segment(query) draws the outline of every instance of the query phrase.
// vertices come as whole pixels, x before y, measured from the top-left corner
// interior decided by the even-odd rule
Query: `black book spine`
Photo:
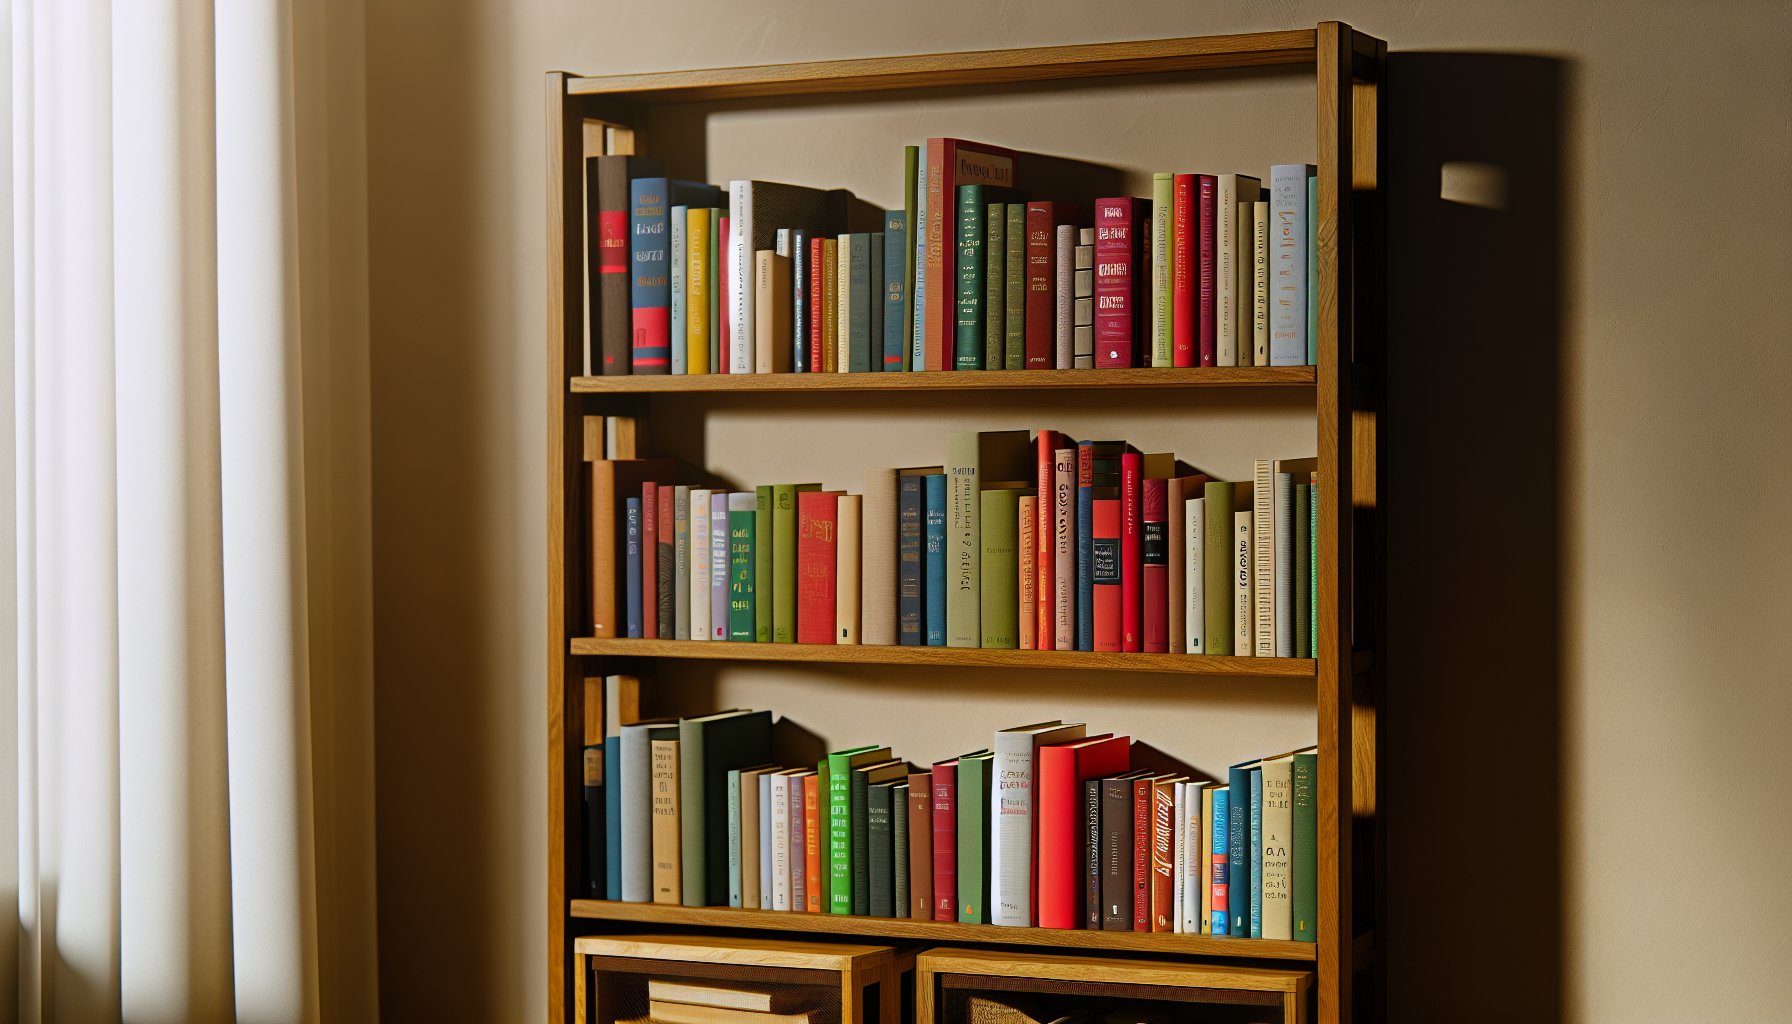
[[[1085,835],[1084,840],[1085,865],[1082,898],[1085,929],[1102,930],[1101,896],[1102,860],[1101,799],[1101,779],[1091,779],[1084,782]]]
[[[899,476],[899,645],[918,646],[923,644],[922,621],[924,568],[922,562],[924,495],[924,476]]]
[[[868,912],[871,917],[894,917],[893,896],[892,830],[891,787],[886,785],[868,786],[867,803],[868,845]]]
[[[851,773],[849,791],[850,836],[849,863],[852,874],[852,913],[864,917],[870,915],[870,887],[868,793],[867,778],[863,772],[855,771]]]
[[[1133,785],[1130,780],[1102,780],[1101,859],[1102,863],[1101,898],[1102,926],[1104,930],[1133,930],[1134,906],[1133,851],[1134,814]]]

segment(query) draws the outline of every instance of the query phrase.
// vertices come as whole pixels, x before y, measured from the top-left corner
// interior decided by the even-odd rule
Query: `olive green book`
[[[775,587],[773,514],[774,488],[768,484],[755,487],[754,542],[753,556],[755,640],[761,643],[772,643],[773,623],[773,593]]]
[[[986,208],[986,228],[983,246],[984,264],[983,280],[984,340],[983,370],[997,370],[1005,368],[1006,323],[1007,239],[1007,203],[989,203]]]
[[[1234,483],[1208,480],[1204,489],[1204,542],[1203,561],[1204,625],[1208,655],[1233,655],[1233,582],[1230,578],[1230,567],[1233,563],[1230,544],[1235,532],[1233,517]]]
[[[1027,203],[1012,203],[1007,205],[1007,224],[1005,234],[1007,249],[1005,264],[1006,288],[1006,307],[1003,320],[1005,339],[1003,367],[1009,370],[1023,369],[1025,364],[1026,289],[1027,275],[1026,252],[1027,247],[1026,222]]]
[[[1034,494],[1034,490],[1001,488],[981,491],[981,596],[980,609],[981,647],[987,649],[1017,649],[1019,638],[1018,599],[1019,571],[1019,498]]]
[[[820,491],[820,483],[773,485],[772,490],[771,569],[772,589],[770,604],[772,616],[772,643],[796,643],[797,594],[796,577],[798,514],[796,493],[804,491]]]
[[[946,609],[947,647],[977,648],[982,646],[981,613],[981,501],[978,496],[986,484],[1035,479],[1037,465],[1028,430],[980,432],[957,432],[947,435]]]
[[[990,890],[990,810],[993,752],[987,749],[958,758],[956,786],[956,868],[957,920],[961,923],[989,923],[988,903]]]
[[[916,248],[915,241],[926,228],[920,223],[917,190],[919,186],[920,146],[904,147],[904,187],[905,209],[910,241],[905,247],[904,286],[903,296],[908,296],[909,308],[913,309],[916,275],[915,258]],[[914,317],[909,315],[903,328],[904,339],[903,370],[924,369],[912,365]]]
[[[1292,769],[1293,806],[1291,868],[1292,938],[1296,941],[1317,942],[1317,847],[1318,837],[1317,814],[1317,754],[1314,750],[1294,753]]]

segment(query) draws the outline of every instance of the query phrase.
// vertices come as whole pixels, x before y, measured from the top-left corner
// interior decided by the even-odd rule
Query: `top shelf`
[[[1314,366],[1238,367],[1029,370],[874,373],[631,375],[573,377],[569,389],[574,393],[770,392],[1022,390],[1087,389],[1168,389],[1208,387],[1315,386],[1318,377]]]
[[[568,79],[567,92],[573,95],[604,95],[641,103],[695,102],[737,98],[976,85],[1316,62],[1317,34],[1311,29],[1290,31],[905,56]]]

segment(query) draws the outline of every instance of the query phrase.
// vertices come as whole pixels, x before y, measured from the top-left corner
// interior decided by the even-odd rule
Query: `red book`
[[[1025,324],[1025,369],[1052,369],[1055,355],[1057,229],[1059,225],[1077,225],[1081,223],[1081,209],[1076,203],[1048,202],[1029,202],[1026,215],[1027,245]]]
[[[810,774],[799,780],[803,787],[804,841],[804,854],[806,877],[809,881],[805,888],[803,911],[813,913],[822,913],[824,881],[821,873],[822,861],[821,856],[820,775]]]
[[[1216,366],[1215,277],[1217,215],[1216,211],[1217,179],[1212,175],[1198,175],[1198,189],[1196,239],[1198,265],[1197,288],[1197,315],[1200,367]]]
[[[724,216],[719,218],[718,239],[713,240],[714,252],[722,255],[717,258],[717,271],[715,285],[719,303],[719,358],[716,365],[711,367],[712,373],[729,373],[730,351],[731,297],[728,281],[730,276],[726,268],[727,255],[730,251],[730,217]]]
[[[657,537],[659,516],[656,501],[658,485],[652,481],[643,483],[640,538],[642,577],[641,593],[642,601],[642,638],[658,638],[658,542]]]
[[[1038,649],[1049,650],[1055,647],[1055,582],[1056,558],[1054,513],[1052,497],[1055,493],[1056,480],[1054,459],[1057,450],[1074,446],[1074,442],[1061,432],[1041,429],[1036,438],[1036,505],[1033,535],[1035,551],[1033,560],[1036,592],[1035,638]],[[1029,614],[1024,607],[1020,613]]]
[[[657,587],[659,598],[658,617],[659,639],[675,639],[675,611],[673,539],[675,535],[675,489],[673,485],[661,483],[657,498],[658,520],[656,533],[660,550],[656,562],[658,570]]]
[[[932,864],[934,921],[956,921],[956,826],[955,783],[957,759],[933,764],[931,773],[933,796],[932,809],[933,823]]]
[[[930,880],[933,876],[932,863],[933,844],[932,811],[933,801],[931,773],[911,773],[909,777],[908,836],[895,836],[895,848],[899,857],[905,849],[909,858],[910,900],[908,916],[915,920],[931,920],[933,916],[932,888]]]
[[[1153,814],[1154,783],[1165,776],[1146,776],[1133,781],[1134,834],[1132,852],[1133,858],[1134,908],[1133,931],[1151,932],[1150,882],[1151,878],[1151,837]]]
[[[1121,506],[1119,555],[1122,625],[1122,651],[1138,652],[1143,650],[1141,573],[1142,569],[1142,501],[1141,484],[1142,456],[1134,451],[1121,455]]]
[[[1038,783],[1036,794],[1038,876],[1036,899],[1039,926],[1070,929],[1084,927],[1083,891],[1086,887],[1088,829],[1084,781],[1127,771],[1130,738],[1105,735],[1071,743],[1040,746],[1037,769]]]
[[[925,275],[924,347],[926,371],[951,370],[957,313],[956,231],[958,219],[958,185],[981,183],[1016,188],[1017,154],[1011,150],[957,139],[937,138],[927,141],[927,192],[926,257],[916,273]]]
[[[1198,220],[1197,175],[1179,174],[1173,177],[1173,245],[1171,255],[1171,321],[1172,365],[1176,367],[1193,367],[1199,365],[1199,337],[1196,317],[1197,277],[1195,231]]]
[[[799,644],[836,644],[837,500],[840,492],[805,491],[798,493],[799,512],[797,554],[798,587],[797,630]]]
[[[1098,499],[1093,501],[1092,524],[1093,558],[1093,607],[1094,651],[1120,651],[1121,609],[1119,560],[1120,528],[1120,499]]]
[[[1150,930],[1154,932],[1169,932],[1174,930],[1174,841],[1175,829],[1174,786],[1183,779],[1167,776],[1154,781],[1152,788],[1152,815],[1150,901]]]
[[[1141,540],[1141,566],[1143,651],[1150,653],[1167,653],[1169,649],[1168,579],[1169,575],[1168,480],[1147,479],[1142,481]]]
[[[1139,285],[1141,222],[1149,219],[1150,202],[1142,199],[1122,197],[1096,200],[1095,291],[1095,364],[1097,368],[1122,368],[1134,366],[1141,304],[1136,293]]]
[[[807,372],[820,372],[817,368],[822,364],[822,355],[826,350],[825,339],[824,262],[826,238],[810,238],[808,301],[809,305],[808,327],[809,331]]]

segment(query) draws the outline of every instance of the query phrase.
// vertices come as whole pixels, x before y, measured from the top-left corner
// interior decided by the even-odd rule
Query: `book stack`
[[[1313,658],[1316,640],[1317,459],[1257,460],[1251,481],[1217,481],[1168,453],[1143,453],[1123,441],[1078,441],[1059,431],[950,433],[939,465],[867,470],[860,493],[825,489],[819,482],[770,484],[735,492],[676,484],[671,459],[592,460],[592,607],[595,636],[775,643],[895,645]]]
[[[649,978],[648,983],[648,1019],[657,1024],[834,1024],[839,1018],[838,1013],[818,1005],[814,989],[808,986],[740,985],[688,978]]]
[[[1259,176],[1156,173],[1152,197],[1105,197],[1082,203],[1035,197],[1018,183],[1020,154],[1001,147],[941,137],[904,150],[904,209],[883,211],[842,190],[746,179],[719,186],[666,177],[661,161],[641,155],[587,157],[590,332],[588,364],[606,374],[969,371],[1102,367],[1292,366],[1316,363],[1314,262],[1317,178],[1311,165],[1275,165],[1265,189]]]

